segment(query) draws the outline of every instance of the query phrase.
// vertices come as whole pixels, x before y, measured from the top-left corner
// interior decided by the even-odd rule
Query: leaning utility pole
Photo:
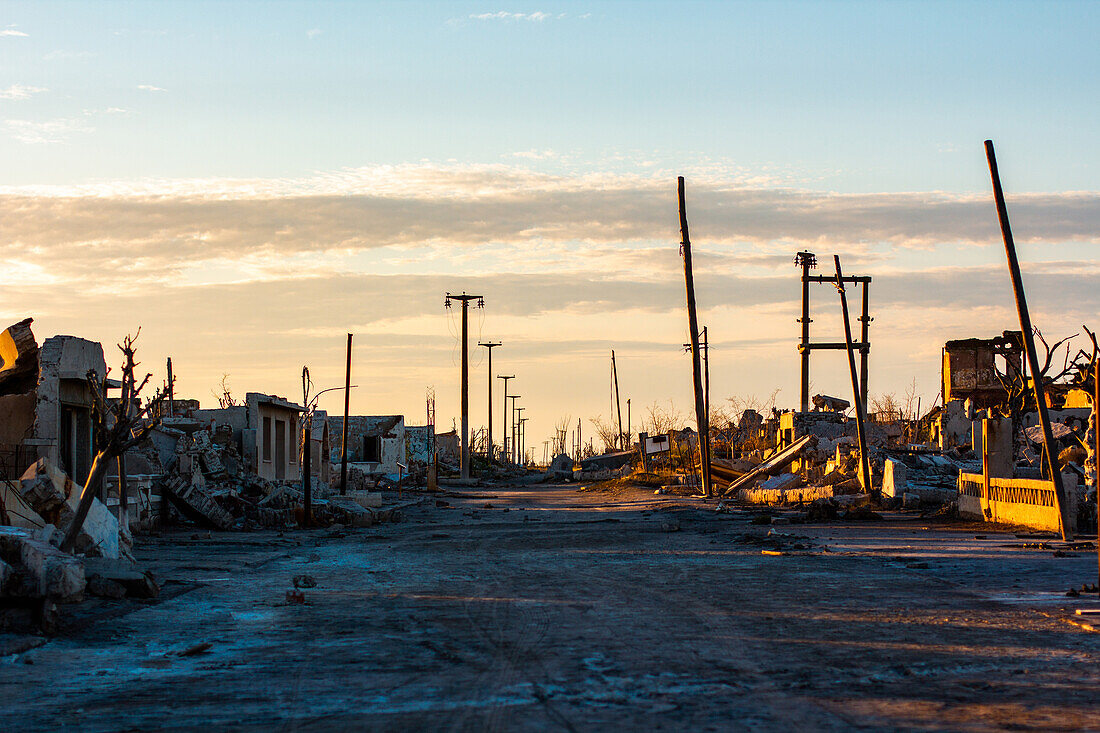
[[[684,179],[681,175],[678,179],[679,214],[681,233],[681,252],[684,262],[685,281],[689,329],[691,340],[693,376],[693,386],[698,434],[698,443],[704,496],[709,499],[712,495],[711,484],[709,438],[709,417],[706,412],[704,401],[700,359],[700,349],[690,241],[686,209]]]
[[[492,430],[492,400],[491,391],[493,374],[492,373],[492,349],[503,344],[500,342],[479,342],[478,346],[483,346],[487,348],[488,352],[488,408],[487,445],[487,456],[489,467],[491,467],[493,459]]]
[[[836,286],[840,296],[845,337],[846,350],[848,357],[857,418],[857,435],[860,453],[863,489],[866,493],[871,491],[871,480],[865,432],[865,417],[864,402],[857,373],[845,290],[839,255],[834,255],[836,274]]]
[[[461,368],[461,451],[460,460],[461,478],[470,479],[469,419],[469,385],[468,380],[469,370],[467,340],[468,336],[468,309],[470,301],[476,300],[479,308],[485,307],[483,296],[469,295],[464,292],[459,295],[445,294],[445,307],[450,308],[452,299],[461,302],[462,319],[461,330],[461,347],[462,351]]]
[[[992,141],[986,140],[985,145],[998,216],[1003,238],[1023,339],[1028,367],[1031,372],[1035,398],[1044,441],[1044,455],[1058,506],[1062,539],[1066,541],[1072,540],[1068,504],[1056,455],[1053,449],[1054,445],[1050,421],[1034,339],[1034,330],[1031,322],[1022,281],[1022,277],[1011,231]]]
[[[611,356],[612,374],[613,378],[615,394],[618,428],[618,439],[617,441],[620,451],[623,447],[623,433],[621,407],[617,375],[616,363],[614,350],[611,350]]]
[[[345,495],[347,490],[348,458],[348,431],[350,396],[350,374],[352,359],[352,346],[353,334],[347,333],[346,361],[345,390],[345,399],[342,428],[341,471],[340,494]]]
[[[504,380],[504,396],[502,404],[502,451],[506,459],[508,447],[508,410],[507,401],[509,397],[508,392],[508,380],[515,378],[515,375],[497,375],[497,378]]]

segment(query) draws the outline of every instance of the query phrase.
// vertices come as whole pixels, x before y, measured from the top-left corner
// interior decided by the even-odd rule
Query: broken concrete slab
[[[68,529],[79,506],[83,488],[74,482],[62,471],[45,459],[40,459],[23,474],[20,480],[20,493],[32,506],[42,519],[57,527],[64,534]],[[122,554],[128,554],[129,548],[120,546],[120,538],[118,520],[99,499],[93,499],[74,547],[76,553],[117,559]]]
[[[821,499],[831,499],[834,495],[833,487],[827,486],[813,486],[786,490],[742,489],[737,493],[737,500],[745,503],[756,504],[766,504],[775,505],[811,502]]]
[[[368,527],[373,525],[375,521],[374,513],[355,499],[347,496],[335,496],[328,500],[329,506],[335,516],[339,517],[341,522],[346,525],[356,527]]]
[[[787,473],[772,477],[760,482],[757,486],[758,490],[769,491],[773,490],[780,491],[785,491],[796,488],[802,485],[802,478],[797,474],[791,473]]]
[[[882,484],[882,495],[888,497],[900,497],[906,492],[907,484],[906,477],[907,477],[905,464],[899,461],[887,457],[884,464]]]
[[[24,577],[24,586],[20,591],[33,597],[47,597],[62,602],[81,600],[85,585],[84,567],[82,561],[36,538],[26,529],[5,526],[0,528],[0,559],[11,565],[20,564]]]
[[[103,598],[116,599],[123,599],[126,595],[126,589],[120,584],[97,575],[95,576],[87,577],[86,592],[90,595]]]
[[[345,497],[354,501],[364,508],[380,508],[383,504],[383,497],[381,492],[361,491],[348,491]]]
[[[177,475],[169,479],[163,487],[163,493],[184,516],[198,523],[208,525],[220,530],[227,530],[231,528],[235,519],[216,503],[204,489],[194,486],[191,479]]]
[[[30,529],[36,529],[44,527],[47,523],[34,509],[31,503],[23,496],[15,482],[7,481],[0,481],[0,502],[6,511],[10,525]]]

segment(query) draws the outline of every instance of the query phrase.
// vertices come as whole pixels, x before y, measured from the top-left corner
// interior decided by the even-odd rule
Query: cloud
[[[142,84],[135,87],[140,90],[156,92],[162,92],[166,91],[166,89],[151,85]]]
[[[673,176],[551,175],[508,166],[451,166],[412,165],[328,172],[307,179],[159,181],[67,187],[0,187],[0,257],[42,263],[63,281],[81,282],[124,266],[130,274],[125,287],[141,288],[156,284],[268,281],[294,276],[323,278],[337,272],[431,272],[600,273],[603,279],[664,280],[680,267],[675,246],[679,239]],[[954,261],[959,253],[930,254],[936,247],[988,245],[1000,238],[990,197],[942,193],[843,194],[747,187],[716,177],[688,185],[689,214],[699,267],[717,277],[766,274],[784,270],[796,248],[844,252],[858,267],[874,264],[880,272],[908,250],[914,262]],[[1009,200],[1018,242],[1058,247],[1068,242],[1095,243],[1100,229],[1100,192],[1017,195]],[[25,143],[55,143],[90,129],[74,120],[4,122],[8,134]]]
[[[542,22],[552,17],[549,13],[538,11],[529,13],[517,12],[498,11],[475,14],[470,14],[468,17],[473,20],[490,21],[521,21]]]
[[[0,37],[29,37],[27,33],[20,31],[16,29],[12,26],[8,26],[8,27],[4,29],[0,29]]]
[[[320,28],[313,28],[306,31],[307,38],[311,40],[321,35],[323,32]]]
[[[0,89],[0,99],[15,100],[21,100],[26,99],[37,93],[41,93],[49,91],[45,88],[18,84],[14,84],[5,89]]]
[[[558,154],[554,151],[549,149],[543,150],[532,149],[527,151],[520,151],[512,153],[512,157],[521,159],[540,160],[546,160],[556,158]]]
[[[44,121],[35,121],[15,119],[4,120],[3,127],[9,136],[18,141],[28,144],[48,144],[65,143],[73,134],[93,132],[93,130],[80,120],[63,118]]]

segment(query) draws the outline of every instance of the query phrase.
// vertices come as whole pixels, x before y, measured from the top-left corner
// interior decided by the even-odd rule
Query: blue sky
[[[701,317],[712,333],[717,396],[767,395],[779,385],[781,405],[797,399],[797,282],[791,258],[799,248],[844,256],[847,270],[873,274],[872,392],[902,392],[915,377],[928,405],[937,391],[939,346],[946,338],[995,334],[1015,324],[981,141],[995,139],[1038,326],[1062,336],[1091,323],[1100,304],[1098,146],[1100,3],[388,3],[7,3],[0,7],[0,241],[12,280],[0,313],[13,321],[34,314],[40,338],[61,331],[114,342],[140,325],[151,365],[172,353],[183,389],[204,400],[226,372],[237,389],[295,394],[301,363],[326,387],[341,382],[343,332],[359,333],[357,357],[372,376],[352,400],[358,413],[420,415],[426,385],[436,386],[442,418],[457,411],[455,339],[441,305],[444,290],[484,291],[488,299],[479,333],[506,342],[493,361],[526,379],[533,435],[548,433],[563,413],[586,419],[607,410],[607,352],[617,348],[622,386],[635,405],[690,403],[675,205],[675,175],[687,175],[689,208],[698,255]],[[815,390],[846,395],[844,361],[825,358],[814,369]],[[821,291],[815,329],[836,340],[835,293]]]
[[[517,152],[552,150],[589,169],[624,155],[623,166],[656,160],[669,164],[708,159],[780,171],[813,187],[846,191],[911,190],[979,190],[984,187],[980,141],[992,136],[1014,155],[1022,190],[1089,189],[1097,171],[1097,150],[1090,137],[1100,101],[1096,36],[1100,6],[1094,3],[590,3],[491,5],[480,3],[45,3],[7,3],[0,22],[28,36],[4,38],[0,48],[2,86],[21,84],[47,89],[9,110],[35,122],[78,117],[88,132],[72,135],[68,146],[45,149],[0,142],[8,183],[51,183],[120,177],[283,176],[379,162],[444,161],[501,162]],[[478,19],[504,11],[528,17]]]

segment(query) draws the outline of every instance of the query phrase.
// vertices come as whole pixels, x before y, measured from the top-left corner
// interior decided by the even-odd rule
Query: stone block
[[[364,508],[380,508],[383,503],[382,492],[360,491],[349,491],[345,496],[354,501]]]
[[[373,525],[375,520],[373,512],[353,498],[348,496],[337,496],[329,498],[329,505],[334,515],[339,518],[340,522],[346,525],[356,527],[368,527]]]
[[[902,497],[906,490],[907,484],[906,467],[904,463],[889,458],[885,460],[883,477],[882,482],[882,495],[888,497]]]
[[[0,556],[7,565],[21,564],[25,580],[24,592],[36,597],[47,597],[60,601],[80,600],[85,587],[84,567],[80,559],[62,552],[53,546],[34,537],[28,530],[6,526],[0,528]]]
[[[798,474],[788,473],[769,478],[759,483],[757,488],[764,491],[785,491],[796,488],[802,485],[802,479]]]

